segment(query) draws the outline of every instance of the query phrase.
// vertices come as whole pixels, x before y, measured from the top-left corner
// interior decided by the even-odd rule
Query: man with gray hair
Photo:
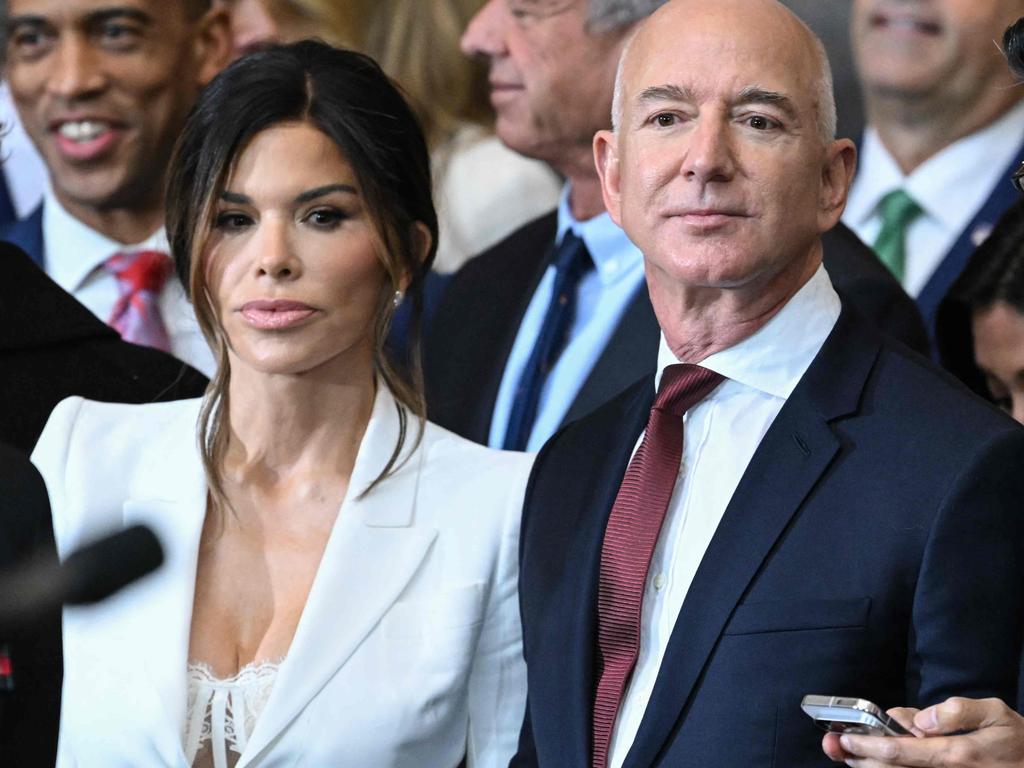
[[[820,734],[799,706],[805,694],[866,698],[880,705],[930,706],[954,694],[1015,699],[1024,619],[1024,517],[1020,513],[1024,432],[1009,418],[965,392],[924,359],[877,332],[836,290],[822,262],[822,237],[841,217],[855,163],[854,144],[830,137],[831,104],[822,83],[828,77],[819,45],[807,27],[775,0],[671,0],[643,23],[622,57],[616,130],[597,133],[593,147],[607,210],[643,254],[648,288],[660,330],[657,371],[549,439],[536,458],[524,503],[520,548],[520,600],[530,701],[514,767],[605,768],[775,766],[806,768],[822,765]]]
[[[462,39],[465,52],[488,59],[497,136],[513,150],[548,163],[567,180],[558,209],[528,224],[463,267],[452,280],[428,329],[425,358],[428,403],[431,419],[472,440],[507,449],[536,450],[562,425],[586,414],[656,366],[658,330],[647,293],[641,253],[605,211],[590,145],[594,133],[609,126],[617,57],[639,22],[664,3],[656,0],[488,0],[471,21]],[[840,227],[827,236],[825,263],[838,286],[873,321],[912,346],[925,347],[923,327],[911,301],[851,232]],[[834,116],[822,123],[826,132],[834,131]]]

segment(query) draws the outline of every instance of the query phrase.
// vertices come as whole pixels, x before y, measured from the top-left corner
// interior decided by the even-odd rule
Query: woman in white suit
[[[58,765],[88,767],[408,766],[507,766],[522,720],[526,690],[516,591],[518,520],[530,458],[482,449],[424,421],[422,395],[395,373],[382,349],[390,316],[399,300],[413,300],[433,257],[437,235],[426,146],[409,109],[375,64],[366,57],[310,41],[253,55],[230,66],[203,94],[179,143],[168,187],[168,232],[177,267],[220,364],[204,400],[137,406],[104,404],[71,398],[56,408],[33,455],[51,494],[57,542],[62,554],[117,527],[142,522],[154,528],[167,551],[164,568],[97,607],[70,609],[64,615],[65,670]]]

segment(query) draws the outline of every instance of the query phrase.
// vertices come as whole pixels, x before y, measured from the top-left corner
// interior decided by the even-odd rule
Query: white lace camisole
[[[187,669],[188,681],[187,714],[183,738],[186,758],[193,768],[232,768],[238,761],[268,700],[283,659],[273,662],[256,662],[246,665],[230,678],[218,680],[207,665],[200,662],[190,662]]]

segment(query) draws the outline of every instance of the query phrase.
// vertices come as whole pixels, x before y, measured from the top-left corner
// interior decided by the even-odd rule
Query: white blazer
[[[457,766],[465,752],[469,766],[505,767],[515,750],[525,706],[526,680],[517,597],[519,516],[532,456],[490,451],[428,423],[422,442],[399,471],[361,499],[356,498],[380,472],[394,448],[400,428],[396,400],[382,385],[343,501],[291,645],[269,699],[238,764],[238,768]],[[72,397],[56,407],[32,455],[51,497],[57,546],[61,556],[94,538],[138,522],[151,526],[163,543],[166,559],[161,569],[97,606],[64,610],[64,676],[58,768],[187,766],[182,742],[187,704],[186,666],[199,541],[206,509],[207,488],[195,437],[199,400],[141,405],[104,404]],[[416,421],[411,418],[407,446],[413,443]]]

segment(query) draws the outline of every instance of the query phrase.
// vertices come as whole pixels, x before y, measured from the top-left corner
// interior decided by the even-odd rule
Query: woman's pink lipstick
[[[281,330],[300,324],[316,313],[315,309],[300,302],[285,300],[260,300],[248,302],[242,306],[240,312],[247,322],[254,327],[267,330]]]

